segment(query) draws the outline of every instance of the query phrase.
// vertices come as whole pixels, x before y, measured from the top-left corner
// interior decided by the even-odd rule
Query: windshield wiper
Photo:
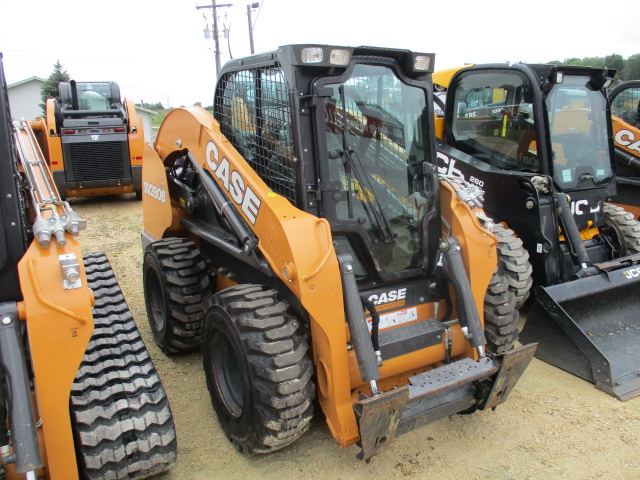
[[[339,89],[339,93],[342,104],[342,129],[343,149],[346,161],[345,166],[345,172],[347,176],[348,187],[347,188],[347,205],[349,218],[353,218],[352,191],[352,179],[351,175],[353,174],[363,190],[363,195],[365,198],[364,205],[368,206],[383,234],[385,243],[397,243],[397,236],[392,231],[388,220],[365,172],[359,172],[358,169],[364,171],[361,161],[355,150],[351,147],[348,132],[348,127],[345,96],[344,89],[344,85],[340,85]],[[375,203],[375,207],[368,202],[371,197]]]

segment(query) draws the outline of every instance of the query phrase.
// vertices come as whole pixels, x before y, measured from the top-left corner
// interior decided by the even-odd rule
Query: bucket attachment
[[[599,389],[621,400],[627,400],[640,394],[640,274],[639,255],[625,259],[594,265],[599,273],[565,283],[547,287],[536,287],[534,303],[528,313],[526,323],[519,337],[523,343],[535,342],[539,344],[535,357],[591,382]]]

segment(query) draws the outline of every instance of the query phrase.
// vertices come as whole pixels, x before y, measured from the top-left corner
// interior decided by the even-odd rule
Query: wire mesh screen
[[[297,199],[296,172],[296,159],[292,134],[291,108],[287,84],[281,69],[276,67],[258,68],[229,73],[225,75],[219,85],[215,101],[215,117],[220,123],[222,132],[243,157],[272,190],[288,199],[295,204]]]
[[[611,106],[611,110],[613,114],[621,118],[626,122],[634,126],[640,126],[640,88],[632,88],[623,91],[616,96]]]

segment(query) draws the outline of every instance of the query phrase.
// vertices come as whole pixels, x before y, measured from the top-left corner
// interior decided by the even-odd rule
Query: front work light
[[[349,64],[350,58],[350,53],[348,50],[340,49],[332,49],[330,53],[329,63],[332,65],[345,66]]]
[[[417,55],[414,59],[414,69],[417,71],[429,71],[431,67],[431,58],[430,56],[422,55]]]
[[[301,59],[303,63],[322,63],[323,59],[323,52],[322,48],[314,47],[307,47],[302,49],[301,54]]]

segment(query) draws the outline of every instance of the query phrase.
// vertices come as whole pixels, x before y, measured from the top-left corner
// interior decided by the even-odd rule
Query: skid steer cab
[[[446,90],[446,103],[437,119],[439,142],[438,153],[440,171],[466,179],[485,190],[485,208],[490,217],[503,224],[494,234],[509,228],[518,238],[500,239],[500,259],[509,280],[510,288],[518,298],[526,299],[533,282],[535,293],[520,340],[540,342],[536,355],[543,360],[592,382],[599,388],[620,399],[627,399],[640,394],[640,363],[636,354],[640,345],[638,278],[634,273],[640,266],[640,225],[631,213],[608,201],[616,197],[615,171],[622,166],[615,160],[610,109],[605,90],[616,73],[611,70],[549,65],[490,64],[467,66],[434,74],[434,83],[441,94]],[[618,129],[615,137],[632,147],[632,132]],[[627,148],[629,181],[633,186],[631,151]],[[630,110],[637,109],[637,104],[626,103]]]
[[[515,349],[517,313],[505,278],[497,268],[496,240],[481,207],[481,190],[451,177],[440,179],[435,169],[436,155],[430,79],[435,56],[403,50],[317,45],[289,45],[268,53],[231,61],[222,69],[215,93],[214,117],[197,107],[172,110],[161,125],[154,150],[149,145],[144,156],[144,290],[148,315],[156,343],[169,354],[202,348],[204,368],[213,406],[224,431],[242,453],[267,453],[291,444],[307,429],[317,399],[334,438],[342,448],[359,442],[364,460],[386,449],[395,436],[452,414],[494,407],[504,401],[532,357],[534,344]]]

